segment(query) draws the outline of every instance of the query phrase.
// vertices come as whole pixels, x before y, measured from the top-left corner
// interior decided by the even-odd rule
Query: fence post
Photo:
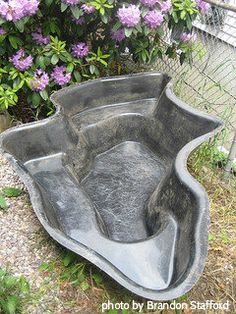
[[[229,154],[226,166],[225,167],[226,176],[229,176],[231,172],[231,169],[234,158],[236,158],[236,128],[234,132],[234,137],[232,143]]]

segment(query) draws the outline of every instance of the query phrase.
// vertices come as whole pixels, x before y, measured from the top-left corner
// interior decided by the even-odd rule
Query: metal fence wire
[[[185,62],[182,66],[178,60],[171,59],[166,56],[155,64],[155,69],[168,73],[173,79],[176,94],[185,102],[201,110],[219,117],[225,122],[225,130],[218,139],[218,145],[224,147],[230,152],[225,170],[230,172],[231,166],[236,157],[236,145],[235,141],[236,127],[236,0],[222,1],[204,0],[212,5],[209,11],[194,22],[193,32],[195,39],[195,47],[193,55],[193,64],[189,65]],[[174,39],[173,34],[166,29],[166,36],[165,41],[167,45],[170,45]],[[204,52],[201,58],[199,51]]]

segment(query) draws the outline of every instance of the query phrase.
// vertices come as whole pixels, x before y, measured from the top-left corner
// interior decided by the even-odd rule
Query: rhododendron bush
[[[16,104],[20,101],[28,104],[35,109],[35,114],[42,111],[46,114],[51,114],[53,110],[49,97],[53,91],[70,84],[102,76],[119,74],[125,71],[122,61],[124,55],[129,56],[135,63],[152,63],[166,55],[171,58],[179,58],[180,62],[190,61],[195,39],[192,33],[192,22],[198,15],[207,11],[209,6],[204,0],[145,0],[135,1],[95,0],[88,1],[76,0],[0,0],[0,111]],[[166,44],[166,29],[179,29],[179,35],[173,39],[171,43]]]

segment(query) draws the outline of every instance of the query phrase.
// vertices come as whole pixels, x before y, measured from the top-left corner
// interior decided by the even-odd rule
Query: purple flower
[[[49,82],[49,78],[48,74],[43,71],[42,69],[38,69],[34,74],[34,78],[30,81],[30,84],[33,90],[37,92],[43,91],[47,86]]]
[[[90,14],[94,12],[96,11],[94,10],[96,10],[94,6],[86,4],[83,4],[81,7],[86,14]]]
[[[33,59],[31,55],[25,57],[25,53],[23,49],[20,49],[13,57],[9,59],[13,64],[15,68],[19,71],[24,71],[30,68],[33,62]]]
[[[190,42],[191,40],[195,40],[195,36],[193,34],[185,32],[183,32],[180,36],[180,41],[184,42],[187,43],[185,42]]]
[[[6,33],[5,29],[1,27],[0,28],[0,36],[7,34]]]
[[[149,11],[144,17],[144,20],[145,24],[149,26],[149,27],[154,29],[155,28],[159,27],[162,23],[164,19],[163,15],[159,11],[155,10],[151,10],[153,11]]]
[[[127,7],[126,8],[124,4],[123,7],[118,10],[118,15],[117,13],[120,22],[121,22],[122,25],[129,27],[133,27],[137,25],[140,22],[141,18],[141,13],[138,7],[134,5],[130,5]]]
[[[62,0],[62,2],[70,6],[74,6],[80,3],[80,0]]]
[[[82,58],[87,56],[89,51],[89,48],[86,43],[80,42],[78,44],[74,45],[72,45],[72,53],[74,57],[78,58]]]
[[[112,33],[111,34],[112,39],[118,42],[120,42],[125,39],[125,31],[122,29],[119,30],[110,32]]]
[[[188,43],[193,44],[194,40],[196,40],[196,35],[194,35],[190,33],[183,32],[180,36],[179,38],[181,42],[182,41],[184,43]]]
[[[21,2],[17,0],[10,0],[7,2],[0,0],[0,15],[5,19],[8,21],[16,21],[24,17],[24,8]]]
[[[166,13],[170,11],[172,7],[172,4],[170,0],[166,0],[168,1],[165,1],[161,3],[159,3],[161,12],[164,13]]]
[[[14,21],[14,22],[26,16],[30,16],[34,14],[35,14],[38,9],[39,1],[37,0],[7,0],[9,1],[0,0],[0,16],[2,16],[5,20],[10,21]]]
[[[24,16],[30,16],[34,15],[37,11],[38,10],[39,2],[38,0],[21,0],[22,4],[23,2],[24,8]]]
[[[75,22],[76,25],[83,25],[85,23],[85,19],[83,16],[81,17],[78,19],[77,19],[73,17],[72,16],[72,21]]]
[[[43,36],[42,31],[41,27],[40,29],[39,27],[36,32],[34,32],[31,34],[33,39],[37,44],[42,45],[46,45],[50,42],[50,38],[49,34],[48,36]]]
[[[208,11],[210,7],[210,4],[209,4],[202,0],[196,0],[194,1],[198,4],[196,5],[198,9],[199,9],[201,13],[204,13]]]
[[[51,76],[56,84],[62,86],[68,83],[71,79],[71,73],[66,73],[66,67],[64,66],[56,66],[51,74]]]
[[[141,2],[144,6],[151,7],[155,6],[159,1],[160,0],[141,0]]]

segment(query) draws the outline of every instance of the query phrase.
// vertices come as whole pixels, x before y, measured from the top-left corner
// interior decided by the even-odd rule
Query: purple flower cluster
[[[149,27],[153,29],[154,29],[160,26],[164,20],[164,14],[168,13],[171,10],[172,6],[171,0],[162,1],[160,0],[141,0],[140,2],[145,6],[149,8],[149,10],[144,17],[144,23]],[[141,18],[141,12],[138,6],[134,5],[131,5],[127,6],[123,5],[123,7],[118,10],[118,18],[121,24],[126,27],[134,27],[140,22]],[[116,32],[114,35],[112,32],[112,38],[117,41],[121,41],[114,38],[116,37]],[[118,36],[122,36],[121,34],[117,34]]]
[[[83,4],[81,7],[86,14],[90,14],[94,12],[96,11],[94,10],[96,10],[94,6],[86,4]]]
[[[166,0],[168,1],[161,2],[159,3],[160,9],[162,13],[168,13],[171,9],[172,8],[172,4],[170,0]]]
[[[62,86],[68,83],[71,79],[71,73],[66,73],[66,67],[64,66],[56,66],[51,74],[51,76],[56,84]]]
[[[74,6],[80,3],[80,0],[62,0],[62,2],[70,6]]]
[[[153,11],[149,11],[144,17],[144,21],[146,25],[153,29],[154,29],[160,26],[162,23],[164,19],[164,18],[161,12],[156,10],[151,10]]]
[[[12,56],[13,57],[9,59],[13,64],[15,68],[19,71],[24,71],[30,68],[33,62],[33,59],[31,55],[30,55],[26,57],[23,49],[20,49],[16,54]]]
[[[78,44],[74,45],[72,45],[72,53],[74,57],[79,58],[83,58],[87,56],[89,51],[89,48],[86,43],[80,42]]]
[[[40,29],[39,27],[36,31],[31,34],[33,39],[37,44],[42,45],[46,45],[50,42],[50,38],[49,34],[48,36],[43,36],[42,31],[41,27]]]
[[[204,13],[208,11],[210,7],[210,4],[209,4],[202,0],[196,0],[194,1],[198,4],[196,5],[198,9],[199,9],[201,13]]]
[[[150,7],[150,8],[156,5],[159,1],[160,0],[141,0],[141,3],[145,6]]]
[[[39,0],[7,0],[9,1],[0,0],[0,16],[6,20],[15,22],[23,18],[23,17],[30,16],[36,13],[38,9],[39,4]]]
[[[34,74],[34,78],[30,81],[30,84],[33,90],[37,92],[43,91],[47,86],[49,82],[49,78],[48,74],[43,71],[42,69],[38,69]]]
[[[123,5],[123,7],[118,10],[118,17],[121,24],[127,27],[133,27],[137,25],[140,22],[141,18],[141,13],[139,8],[135,5],[132,5],[132,4],[128,6]]]
[[[125,39],[125,31],[122,29],[120,29],[116,31],[112,31],[111,34],[112,39],[116,41],[116,42],[120,42]]]
[[[0,36],[7,34],[6,33],[5,29],[1,27],[0,28]]]

